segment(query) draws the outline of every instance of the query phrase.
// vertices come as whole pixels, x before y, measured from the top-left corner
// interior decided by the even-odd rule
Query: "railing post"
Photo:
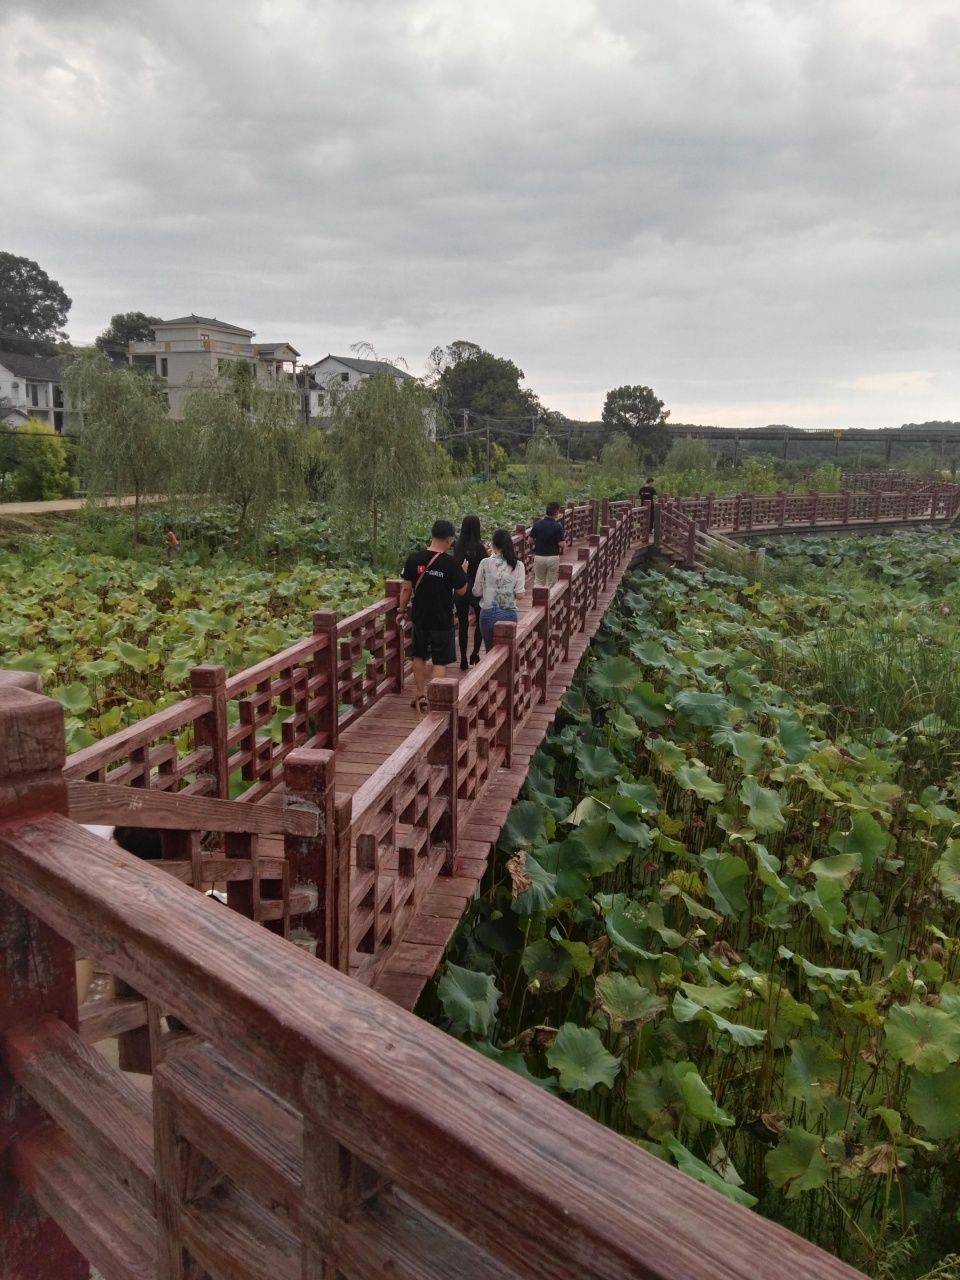
[[[452,875],[458,850],[458,818],[459,764],[458,712],[459,684],[455,678],[432,679],[427,686],[427,694],[430,712],[440,714],[446,719],[447,727],[443,735],[430,751],[430,763],[445,766],[448,771],[448,779],[442,792],[448,801],[448,829],[445,833],[447,849],[441,874]]]
[[[315,635],[326,634],[327,644],[317,655],[316,669],[325,673],[328,685],[328,700],[318,716],[318,731],[325,736],[324,746],[332,751],[336,748],[338,737],[339,702],[338,673],[339,662],[337,629],[338,617],[334,610],[321,610],[313,612],[313,630]]]
[[[848,490],[844,490],[842,494],[842,523],[845,525],[849,523],[850,508],[851,502],[851,495]]]
[[[735,496],[733,514],[733,532],[739,531],[740,527],[741,509],[741,496],[739,493]]]
[[[777,493],[778,501],[778,507],[777,524],[778,528],[784,528],[786,524],[786,505],[787,497],[786,492],[781,490]]]
[[[347,961],[345,946],[347,935],[346,920],[349,909],[350,851],[337,848],[334,813],[335,791],[335,755],[333,751],[298,748],[289,754],[283,763],[284,808],[308,809],[318,815],[317,836],[284,835],[284,853],[290,868],[290,893],[298,891],[314,903],[313,908],[302,914],[301,935],[292,939],[338,970],[346,971]]]
[[[405,639],[403,630],[397,620],[397,615],[394,610],[393,617],[393,626],[396,638],[397,652],[392,662],[395,688],[397,692],[401,692],[404,684],[405,668]],[[385,595],[397,605],[403,584],[402,579],[388,579],[385,583]]]
[[[883,493],[879,487],[873,492],[873,516],[872,518],[874,523],[879,523]],[[888,448],[890,443],[888,440]]]
[[[695,521],[690,518],[687,533],[687,560],[690,567],[694,566],[696,562],[697,546],[696,533],[697,535],[697,527]]]
[[[41,696],[28,673],[2,673],[16,678],[0,681],[0,824],[39,813],[68,813],[67,792],[62,773],[65,757],[63,709],[58,702]],[[45,1215],[16,1178],[13,1165],[16,1140],[43,1121],[43,1112],[5,1070],[0,1075],[0,1254],[2,1275],[33,1280],[86,1280],[90,1272],[87,1262],[53,1221]],[[45,1016],[59,1017],[75,1031],[78,1024],[75,957],[72,946],[9,896],[0,893],[0,1034]]]
[[[816,526],[818,518],[819,508],[819,493],[816,491],[810,491],[810,496],[812,500],[811,505],[811,516],[810,521],[811,527]]]
[[[494,645],[507,647],[508,659],[501,668],[498,677],[501,687],[505,687],[504,722],[500,730],[496,745],[504,746],[504,767],[512,768],[515,727],[515,689],[517,664],[516,657],[516,639],[517,623],[501,621],[494,625]]]
[[[542,617],[538,626],[542,639],[542,654],[538,669],[534,676],[534,683],[541,691],[540,701],[546,701],[549,678],[549,650],[550,606],[550,589],[546,587],[534,587],[532,595],[533,607],[542,609]]]
[[[708,531],[712,525],[715,494],[711,492],[706,495],[706,525]]]
[[[567,583],[567,605],[565,613],[565,625],[562,640],[563,660],[568,661],[573,627],[572,611],[573,595],[573,582],[574,566],[569,563],[561,563],[560,568],[560,580]]]
[[[606,589],[608,579],[610,571],[611,531],[609,525],[603,524],[599,530],[598,544],[601,548],[600,573],[602,581],[601,591]]]
[[[194,744],[196,748],[208,747],[211,752],[210,771],[214,781],[214,795],[221,799],[229,799],[229,771],[227,741],[226,686],[226,673],[223,664],[202,664],[193,668],[190,673],[191,691],[194,695],[202,695],[210,698],[210,711],[194,723]]]
[[[652,544],[655,549],[659,549],[661,544],[661,515],[662,507],[661,503],[657,503],[653,508],[653,526],[651,531],[652,537]]]

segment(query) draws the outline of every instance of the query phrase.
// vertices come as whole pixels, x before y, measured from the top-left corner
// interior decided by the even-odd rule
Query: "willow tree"
[[[430,492],[446,474],[449,464],[445,454],[429,437],[429,430],[435,419],[435,403],[431,392],[418,381],[384,372],[372,375],[338,401],[334,413],[330,460],[335,500],[347,533],[369,542],[373,561],[378,562],[382,536],[397,539],[410,503]]]
[[[148,495],[166,496],[169,492],[177,444],[170,423],[161,383],[152,375],[130,367],[115,367],[103,353],[91,348],[80,350],[63,372],[69,410],[78,415],[80,423],[79,469],[91,499],[112,495],[134,498],[134,540],[138,538],[142,500]]]
[[[542,497],[553,499],[557,498],[563,481],[563,460],[560,448],[555,439],[542,429],[538,429],[527,443],[525,450],[525,461],[536,492]]]
[[[224,501],[236,510],[239,533],[258,536],[268,515],[286,498],[299,498],[303,488],[303,433],[298,411],[298,397],[292,379],[260,384],[251,363],[234,361],[216,381],[192,391],[186,402],[180,463],[183,470],[182,488]]]

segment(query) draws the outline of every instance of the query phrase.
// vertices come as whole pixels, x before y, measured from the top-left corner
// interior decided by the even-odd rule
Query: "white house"
[[[240,361],[252,364],[258,381],[269,382],[288,377],[295,382],[299,353],[289,343],[253,344],[254,331],[211,318],[191,314],[154,325],[154,340],[150,342],[130,342],[128,363],[150,370],[166,384],[166,394],[171,417],[182,418],[187,398],[193,390],[216,379],[225,364]]]
[[[50,423],[58,434],[64,430],[65,414],[61,378],[61,362],[59,357],[29,355],[0,351],[0,421],[16,427],[31,417]]]
[[[373,374],[384,373],[390,374],[398,382],[415,379],[409,373],[385,361],[328,355],[312,364],[304,367],[301,379],[301,405],[304,417],[308,421],[323,421],[329,418],[340,395],[354,389]]]

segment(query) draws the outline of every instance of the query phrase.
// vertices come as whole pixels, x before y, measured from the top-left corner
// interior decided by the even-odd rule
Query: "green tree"
[[[513,361],[487,352],[474,343],[458,340],[443,350],[436,347],[430,358],[432,376],[442,405],[450,419],[449,435],[453,444],[463,423],[463,411],[468,411],[471,429],[489,424],[491,440],[508,449],[516,444],[519,436],[530,433],[543,412],[539,400],[531,390],[519,386],[525,374]],[[471,437],[475,445],[478,437]]]
[[[563,477],[563,456],[557,441],[544,431],[538,431],[527,444],[525,452],[525,459],[534,488],[540,496],[550,500],[562,497],[560,493]]]
[[[624,432],[643,451],[645,458],[658,458],[663,456],[669,446],[669,435],[665,426],[670,410],[664,410],[664,402],[655,395],[651,388],[639,385],[625,385],[608,391],[602,413],[603,426],[609,432]]]
[[[73,485],[68,469],[66,447],[50,423],[32,417],[18,429],[18,459],[13,481],[13,497],[21,501],[42,501],[71,496]]]
[[[56,343],[67,340],[63,328],[72,302],[58,282],[52,279],[33,260],[0,251],[0,350],[41,355],[53,353]]]
[[[176,434],[170,422],[160,382],[132,368],[112,366],[103,353],[89,347],[79,352],[64,370],[64,384],[68,402],[80,415],[80,470],[91,498],[100,498],[109,494],[134,497],[134,541],[138,539],[142,499],[146,496],[169,494],[177,448]]]
[[[378,563],[382,538],[397,539],[411,502],[435,490],[449,468],[449,458],[428,438],[427,423],[432,420],[436,404],[430,390],[417,380],[396,380],[388,373],[377,373],[368,378],[340,400],[335,409],[331,450],[331,470],[336,504],[346,533],[369,540],[373,562]]]
[[[147,315],[139,311],[113,314],[108,326],[95,340],[95,346],[118,363],[126,363],[126,354],[130,342],[140,341],[147,342],[154,340],[154,326],[162,322],[160,318]]]
[[[268,515],[282,503],[284,497],[297,498],[303,491],[306,460],[304,434],[301,427],[297,391],[291,381],[259,385],[252,363],[234,361],[215,384],[198,388],[186,399],[182,443],[179,450],[181,462],[181,488],[219,498],[236,508],[239,533],[258,536]]]
[[[614,488],[622,491],[629,489],[638,476],[640,463],[638,451],[628,435],[618,432],[611,436],[602,449],[600,461],[600,470],[608,495]]]

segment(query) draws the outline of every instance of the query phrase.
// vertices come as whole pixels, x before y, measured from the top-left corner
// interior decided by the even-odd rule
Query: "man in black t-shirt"
[[[656,496],[656,491],[653,477],[647,477],[645,484],[639,490],[639,501],[649,504],[651,511],[651,515]]]
[[[406,560],[402,573],[403,582],[398,603],[398,617],[404,618],[410,599],[413,628],[411,652],[416,694],[411,704],[421,716],[428,708],[425,692],[427,660],[432,660],[434,677],[445,677],[447,665],[455,661],[453,595],[462,596],[467,592],[467,576],[450,552],[455,540],[454,524],[446,520],[438,520],[433,525],[427,550],[412,553]]]
[[[558,581],[560,558],[564,549],[565,533],[563,524],[556,518],[560,511],[560,503],[552,502],[546,505],[545,514],[533,523],[530,532],[534,540],[534,585],[551,587]]]

